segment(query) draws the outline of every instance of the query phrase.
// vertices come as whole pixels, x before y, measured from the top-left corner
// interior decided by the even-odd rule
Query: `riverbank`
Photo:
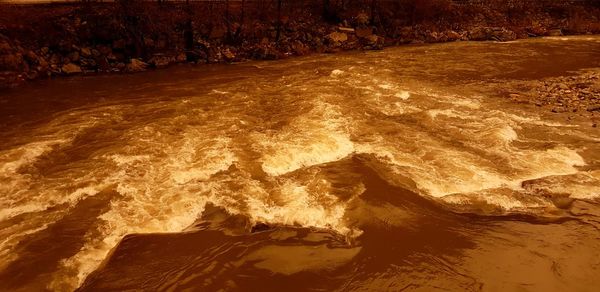
[[[564,76],[547,78],[535,81],[517,81],[507,87],[513,89],[507,95],[513,102],[531,104],[551,112],[564,115],[569,120],[584,118],[592,121],[592,127],[597,127],[600,120],[600,68],[593,68],[574,73],[569,76]]]
[[[82,74],[115,73],[130,73],[165,67],[178,63],[232,63],[250,60],[272,60],[315,53],[333,53],[346,50],[377,50],[390,46],[413,43],[429,43],[459,41],[506,41],[529,37],[600,33],[600,7],[582,2],[557,4],[503,3],[473,4],[463,1],[432,0],[428,1],[375,1],[373,6],[357,4],[338,7],[332,4],[326,7],[312,1],[283,2],[279,7],[276,3],[212,1],[187,5],[178,2],[158,4],[151,2],[41,4],[35,5],[2,5],[3,14],[0,18],[0,88],[13,87],[30,80]]]

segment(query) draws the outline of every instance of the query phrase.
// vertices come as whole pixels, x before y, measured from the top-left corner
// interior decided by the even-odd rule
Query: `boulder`
[[[271,45],[259,45],[252,50],[252,58],[256,59],[273,60],[280,59],[281,57],[281,53]]]
[[[116,68],[116,71],[124,71],[126,68],[126,64],[121,62],[117,63],[113,69],[114,71]]]
[[[100,56],[94,59],[94,60],[97,65],[98,69],[101,71],[109,71],[110,69],[110,65],[106,57],[102,56]]]
[[[81,57],[82,56],[86,58],[88,58],[92,56],[92,52],[90,48],[86,47],[82,48],[80,50]]]
[[[141,72],[146,70],[148,66],[148,64],[138,59],[133,58],[125,67],[125,71],[128,72]]]
[[[303,43],[299,41],[294,41],[291,46],[293,53],[299,56],[307,54],[309,52],[309,48]]]
[[[97,64],[95,60],[94,59],[86,58],[82,58],[80,61],[80,63],[81,67],[90,70],[94,70],[97,68]]]
[[[39,58],[35,52],[30,50],[26,52],[24,56],[26,61],[30,63],[31,64],[38,64],[39,62]]]
[[[490,29],[486,27],[476,27],[468,32],[469,39],[472,40],[477,41],[481,41],[490,40],[491,36],[491,29]]]
[[[40,71],[44,71],[48,68],[49,64],[48,63],[44,58],[40,57],[39,59],[38,57],[38,65],[37,70]]]
[[[175,58],[176,62],[181,63],[186,62],[187,60],[187,56],[185,52],[180,52]]]
[[[14,53],[10,54],[0,55],[0,66],[1,70],[15,71],[19,71],[22,69],[24,61],[23,56],[19,53]]]
[[[61,68],[62,73],[66,74],[67,75],[72,75],[82,73],[82,72],[81,68],[77,65],[72,63],[70,63],[63,65]]]
[[[383,49],[385,43],[385,39],[382,37],[375,35],[371,35],[365,38],[364,37],[365,44],[365,48],[368,49],[379,50]]]
[[[226,48],[227,49],[222,50],[221,54],[226,62],[232,62],[234,61],[236,57],[235,54],[232,53],[230,49]]]
[[[67,57],[68,57],[68,59],[72,62],[78,62],[80,59],[80,55],[78,51],[74,51],[70,53],[69,53]]]
[[[151,38],[144,38],[143,43],[144,41],[144,45],[148,48],[153,48],[155,45],[155,43],[153,39]]]
[[[499,28],[501,29],[496,29],[492,30],[492,34],[491,38],[494,40],[503,42],[508,41],[514,40],[517,38],[516,33],[510,30],[503,28]]]
[[[154,67],[159,68],[168,66],[171,62],[171,58],[168,57],[163,54],[155,54],[149,61],[148,63]]]
[[[365,13],[359,13],[355,18],[355,23],[357,26],[361,26],[366,25],[369,23],[370,19],[369,15],[368,15]]]
[[[512,31],[508,30],[504,28],[477,27],[469,31],[468,34],[470,40],[481,41],[491,40],[502,41],[508,41],[516,39],[516,33]]]
[[[107,55],[106,54],[106,58],[109,62],[114,63],[118,61],[118,59],[116,55],[112,53],[111,53]]]
[[[563,34],[561,29],[552,29],[554,30],[550,30],[546,32],[546,35],[549,36],[562,36]]]
[[[591,105],[593,106],[589,106],[587,109],[587,111],[592,112],[596,111],[600,111],[600,105]]]
[[[49,63],[52,65],[57,65],[61,63],[62,61],[62,57],[58,54],[52,54],[49,59]]]
[[[368,27],[363,27],[361,28],[357,28],[355,31],[356,36],[360,38],[364,38],[372,35],[373,33],[373,32],[372,28]]]
[[[451,30],[450,30],[445,33],[445,34],[447,37],[448,41],[454,41],[459,40],[463,37],[458,32]]]
[[[328,40],[334,43],[342,43],[348,40],[348,38],[347,34],[340,32],[333,32],[329,34],[326,37]]]

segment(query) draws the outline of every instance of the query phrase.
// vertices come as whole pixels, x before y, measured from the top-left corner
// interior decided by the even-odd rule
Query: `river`
[[[316,55],[273,62],[251,62],[233,65],[183,66],[139,74],[78,77],[38,82],[0,94],[0,290],[42,291],[193,290],[294,291],[298,290],[373,291],[594,291],[600,284],[600,129],[583,119],[569,119],[532,105],[512,103],[505,96],[508,83],[570,74],[587,68],[600,68],[600,36],[582,37],[533,39],[506,43],[474,42],[403,46],[380,51]]]

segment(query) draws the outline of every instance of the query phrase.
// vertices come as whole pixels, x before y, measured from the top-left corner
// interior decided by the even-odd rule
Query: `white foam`
[[[497,129],[496,133],[500,140],[507,142],[511,142],[518,139],[518,135],[515,130],[511,127],[507,125],[505,125],[505,126],[498,129]]]
[[[406,100],[410,98],[410,93],[407,91],[402,91],[395,93],[394,96],[403,100]]]
[[[476,204],[480,202],[498,207],[504,211],[515,212],[528,212],[542,208],[548,208],[552,207],[552,203],[544,198],[528,196],[513,190],[500,188],[481,191],[473,193],[450,195],[441,198],[444,202],[456,205],[465,205],[467,206]]]
[[[104,157],[111,159],[119,166],[130,165],[134,163],[139,162],[146,161],[150,159],[150,155],[122,155],[114,154],[112,155],[108,155]]]
[[[214,89],[213,88],[212,93],[223,95],[229,94],[231,92],[225,91],[220,90]]]
[[[481,107],[481,103],[478,99],[472,98],[459,98],[455,96],[450,97],[452,98],[448,98],[449,101],[455,105],[456,105],[470,109],[478,109]]]
[[[259,197],[255,196],[247,197],[246,202],[248,203],[249,213],[255,221],[261,221],[275,224],[296,225],[321,228],[334,229],[342,234],[346,234],[350,232],[349,228],[345,226],[343,219],[345,212],[345,204],[339,203],[335,197],[327,193],[315,194],[310,194],[306,187],[290,181],[285,181],[278,191],[278,198],[277,202]]]
[[[214,174],[227,169],[236,159],[233,151],[229,149],[230,139],[221,137],[218,132],[211,135],[201,135],[196,127],[185,128],[180,136],[160,135],[157,125],[149,125],[139,129],[132,129],[124,135],[123,139],[131,141],[131,147],[124,147],[121,152],[102,156],[94,161],[105,162],[108,169],[104,174],[96,171],[95,177],[104,176],[102,186],[116,185],[121,197],[113,197],[110,210],[100,216],[100,232],[90,231],[83,248],[76,255],[63,261],[59,272],[54,275],[54,280],[50,287],[76,287],[94,270],[125,234],[136,233],[178,232],[185,229],[195,221],[203,210],[208,197],[210,185],[201,183]],[[78,189],[71,196],[67,196],[68,200],[82,198],[81,194],[98,190],[93,187]]]
[[[259,152],[264,153],[262,159],[262,169],[267,173],[274,176],[285,174],[307,166],[336,161],[349,155],[354,151],[354,146],[344,126],[344,121],[334,107],[325,103],[318,103],[311,112],[294,120],[287,128],[271,136],[257,135],[257,141],[262,147]]]
[[[396,86],[390,83],[385,82],[380,84],[379,83],[378,87],[384,89],[388,90],[396,88],[394,87]]]
[[[229,168],[236,160],[235,154],[226,147],[230,144],[230,139],[220,139],[212,141],[209,145],[198,145],[198,138],[187,137],[186,141],[179,154],[171,160],[170,166],[173,170],[170,177],[178,184],[184,184],[196,180],[207,180],[211,175]]]
[[[65,139],[61,139],[57,140],[53,140],[30,143],[4,152],[0,154],[0,175],[7,176],[17,174],[18,169],[35,161],[38,157],[51,150],[53,146],[63,144],[69,141]]]
[[[434,119],[441,115],[454,118],[463,118],[457,112],[451,109],[432,109],[426,111],[427,115]]]
[[[555,175],[565,175],[579,172],[575,166],[581,166],[585,164],[582,157],[575,151],[564,147],[559,147],[542,151],[527,150],[511,154],[514,160],[512,165],[504,166],[506,171],[499,171],[491,165],[482,164],[481,158],[469,152],[440,147],[427,151],[426,159],[419,153],[411,153],[402,151],[391,145],[384,139],[376,139],[366,145],[356,145],[357,153],[368,153],[378,156],[392,167],[391,171],[403,176],[407,176],[416,183],[417,189],[411,190],[439,198],[455,194],[475,193],[491,189],[504,188],[519,190],[523,181]],[[433,141],[428,147],[435,147]]]
[[[563,194],[569,194],[570,198],[583,199],[595,199],[600,198],[600,170],[581,172],[569,175],[560,175],[543,177],[529,182],[526,187],[529,190],[544,190],[550,193]]]
[[[335,76],[339,76],[344,74],[345,72],[341,70],[338,69],[332,70],[331,74],[329,75],[333,77]]]

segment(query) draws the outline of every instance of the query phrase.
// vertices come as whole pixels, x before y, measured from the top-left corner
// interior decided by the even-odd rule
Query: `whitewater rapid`
[[[600,133],[595,129],[559,120],[550,120],[540,112],[519,107],[467,87],[450,86],[434,77],[428,80],[416,79],[413,72],[403,73],[395,64],[411,54],[391,49],[384,52],[357,55],[321,56],[275,63],[241,65],[246,77],[236,78],[240,72],[225,72],[223,76],[201,82],[174,80],[162,83],[143,83],[114,92],[128,99],[109,98],[87,105],[58,111],[43,121],[8,134],[0,148],[0,245],[1,269],[20,259],[18,244],[69,215],[82,202],[91,197],[108,196],[108,206],[83,235],[81,248],[60,261],[47,284],[48,289],[69,290],[79,286],[105,259],[126,234],[180,232],[192,229],[208,204],[222,208],[229,213],[247,217],[251,225],[261,223],[331,230],[351,240],[364,232],[348,218],[347,210],[366,190],[361,180],[334,181],[320,167],[359,157],[369,159],[373,169],[392,185],[405,189],[459,212],[474,212],[481,215],[519,213],[539,215],[555,214],[559,208],[553,200],[557,195],[596,202],[600,196],[600,171],[594,151],[600,150]],[[105,94],[78,90],[71,96]]]

